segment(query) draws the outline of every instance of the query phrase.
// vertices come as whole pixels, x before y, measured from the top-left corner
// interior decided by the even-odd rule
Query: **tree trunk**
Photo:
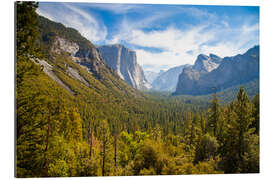
[[[89,127],[89,137],[90,135],[89,139],[90,137],[89,141],[90,147],[89,156],[90,161],[92,157],[92,149],[93,139],[93,135],[91,127]]]
[[[114,155],[115,169],[117,166],[117,136],[115,133],[114,138]]]
[[[45,152],[49,151],[48,150],[49,139],[50,131],[50,120],[48,120],[48,126],[47,131],[46,144]]]
[[[102,150],[103,154],[102,167],[102,176],[106,175],[105,174],[105,157],[106,159],[105,145],[106,141],[105,143],[105,129],[103,126],[103,145]]]

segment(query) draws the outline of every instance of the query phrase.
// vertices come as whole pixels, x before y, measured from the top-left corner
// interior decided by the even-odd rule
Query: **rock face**
[[[141,67],[137,62],[137,59],[135,51],[133,51],[127,48],[120,44],[115,44],[113,45],[109,45],[99,46],[98,49],[104,59],[108,65],[110,67],[118,74],[120,78],[124,80],[130,85],[138,89],[144,90],[149,88],[150,90],[151,86],[147,81],[144,75],[144,73]]]
[[[79,49],[76,53],[74,57],[80,60],[76,62],[83,66],[86,66],[92,74],[94,74],[95,77],[99,79],[103,79],[106,77],[103,75],[107,74],[103,71],[107,71],[107,66],[105,62],[103,60],[100,53],[98,52],[96,48],[89,48],[85,49]]]
[[[70,55],[75,56],[76,53],[79,49],[79,45],[76,43],[68,41],[67,40],[60,37],[56,36],[52,47],[51,50],[51,51],[59,54],[60,53],[62,52],[60,51],[64,51],[70,53]]]
[[[34,63],[39,65],[43,67],[43,72],[45,73],[56,82],[61,86],[71,93],[73,95],[76,93],[70,89],[62,80],[58,78],[58,76],[54,73],[52,65],[48,64],[46,61],[41,59],[35,58],[36,59],[31,59]]]
[[[179,76],[178,83],[175,91],[172,95],[183,95],[181,94],[190,95],[201,95],[213,93],[213,87],[217,87],[217,91],[220,91],[230,87],[251,81],[259,78],[259,46],[255,46],[242,55],[238,55],[231,57],[226,57],[221,59],[214,55],[207,56],[203,55],[199,55],[193,67],[184,68],[183,72]]]
[[[60,54],[63,52],[69,53],[71,58],[76,62],[81,65],[87,67],[90,73],[94,74],[97,78],[102,79],[102,74],[103,76],[102,70],[106,69],[106,64],[103,60],[100,54],[95,47],[89,46],[86,48],[81,47],[76,43],[66,39],[56,36],[54,40],[53,44],[51,48],[51,52],[55,53]],[[74,75],[74,71],[72,71],[68,73],[72,74],[70,75]]]
[[[76,79],[83,83],[87,86],[89,87],[89,83],[79,74],[79,72],[71,67],[69,67],[68,65],[67,70],[68,75],[75,79]]]
[[[210,54],[209,56],[202,54],[200,54],[197,58],[193,67],[193,69],[197,70],[199,72],[210,72],[218,67],[222,60],[223,59],[213,54]]]
[[[152,85],[152,89],[159,91],[175,91],[178,80],[178,77],[182,72],[185,67],[190,67],[190,65],[186,64],[187,65],[183,65],[171,68],[168,70],[164,72],[159,74],[153,82]]]

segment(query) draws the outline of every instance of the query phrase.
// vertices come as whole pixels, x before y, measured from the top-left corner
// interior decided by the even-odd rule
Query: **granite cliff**
[[[108,65],[110,67],[118,74],[120,78],[124,80],[130,85],[135,88],[142,90],[150,89],[152,87],[151,86],[147,81],[144,75],[143,69],[141,67],[137,62],[136,52],[131,50],[120,44],[116,44],[112,45],[109,45],[99,46],[98,49],[104,59]]]

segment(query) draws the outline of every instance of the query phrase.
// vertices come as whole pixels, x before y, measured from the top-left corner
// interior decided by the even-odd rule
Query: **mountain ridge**
[[[259,46],[255,46],[251,48],[242,55],[239,54],[235,56],[229,57],[224,57],[220,63],[216,68],[212,69],[210,68],[211,71],[207,72],[198,68],[194,68],[195,65],[190,68],[185,68],[179,76],[178,82],[176,90],[172,95],[179,95],[183,94],[190,95],[200,95],[213,93],[213,87],[216,87],[218,91],[228,88],[235,85],[248,82],[254,79],[259,78]]]

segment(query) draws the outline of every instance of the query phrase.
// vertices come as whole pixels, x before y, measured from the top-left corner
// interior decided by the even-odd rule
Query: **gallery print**
[[[259,84],[259,61],[260,57],[259,34],[259,6],[232,6],[160,4],[75,3],[67,2],[20,2],[15,2],[15,51],[16,87],[15,122],[16,126],[15,151],[15,176],[20,178],[35,177],[62,177],[164,175],[207,174],[259,173],[259,123],[260,119]]]

